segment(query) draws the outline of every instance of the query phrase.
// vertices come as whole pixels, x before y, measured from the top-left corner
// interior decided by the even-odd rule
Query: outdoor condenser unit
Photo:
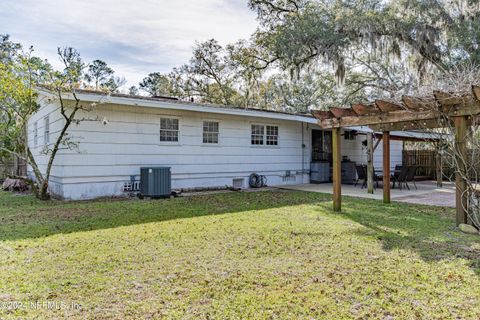
[[[170,197],[171,193],[171,174],[170,167],[141,167],[140,170],[140,197],[161,198]]]

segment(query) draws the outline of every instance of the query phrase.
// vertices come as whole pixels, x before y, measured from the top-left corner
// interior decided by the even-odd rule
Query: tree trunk
[[[40,184],[38,192],[38,198],[41,200],[50,200],[50,195],[48,191],[48,185],[49,187],[48,181],[44,181],[41,183]]]

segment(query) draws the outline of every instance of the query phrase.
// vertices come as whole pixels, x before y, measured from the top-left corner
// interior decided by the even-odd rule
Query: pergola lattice
[[[382,132],[383,146],[383,197],[384,203],[390,203],[390,131],[410,130],[451,126],[455,128],[455,156],[459,158],[457,163],[463,163],[467,156],[468,131],[472,118],[480,114],[480,86],[472,86],[471,92],[455,92],[433,91],[433,95],[425,96],[403,96],[401,101],[387,100],[376,100],[372,103],[364,104],[354,104],[349,108],[332,108],[327,111],[313,111],[312,113],[318,120],[318,124],[324,129],[332,129],[333,165],[333,206],[335,211],[341,211],[341,172],[340,131],[342,127],[363,126],[368,126],[374,131]],[[466,192],[467,184],[462,175],[456,172],[456,198],[457,224],[468,222],[467,213],[462,203],[466,203]],[[368,183],[369,189],[373,189],[373,182],[371,178],[373,174],[372,156],[373,152],[372,134],[368,136]]]

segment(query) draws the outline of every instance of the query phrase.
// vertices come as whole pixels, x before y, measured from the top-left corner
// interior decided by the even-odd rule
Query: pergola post
[[[440,151],[437,147],[436,160],[436,173],[437,187],[442,187],[443,185],[443,173],[442,166],[443,166],[442,162],[442,158],[440,152]]]
[[[337,212],[341,212],[341,143],[341,139],[340,128],[332,128],[332,147],[333,169],[332,177],[333,183],[333,210]]]
[[[466,160],[468,155],[467,145],[468,127],[468,120],[466,116],[459,117],[454,117],[455,131],[455,161],[457,162],[456,183],[456,222],[457,226],[460,224],[464,224],[468,222],[468,214],[466,208],[464,207],[467,203],[468,197],[466,190],[467,190],[467,181],[464,179],[467,177],[468,171]]]
[[[373,133],[368,132],[370,133],[367,133],[367,185],[368,193],[373,194],[374,192],[374,184],[373,177],[374,173],[373,164],[373,155],[374,151],[373,142]]]
[[[453,117],[456,129],[455,138],[455,159],[458,165],[456,176],[456,192],[457,224],[469,222],[467,209],[469,197],[468,193],[469,181],[469,169],[466,163],[468,154],[467,141],[470,136],[470,117],[480,117],[480,86],[473,84],[471,92],[464,91],[448,92],[434,90],[432,95],[426,95],[417,97],[413,96],[403,95],[400,101],[378,99],[373,102],[352,104],[350,108],[336,107],[325,110],[317,110],[312,112],[318,123],[324,129],[334,129],[334,210],[340,210],[341,180],[340,145],[340,128],[359,126],[369,126],[373,131],[383,131],[383,198],[385,203],[389,203],[391,199],[390,190],[390,131],[403,130],[412,130],[422,128],[436,128],[449,125]]]
[[[388,131],[384,131],[383,134],[383,202],[388,204],[389,202],[390,204],[390,132]]]

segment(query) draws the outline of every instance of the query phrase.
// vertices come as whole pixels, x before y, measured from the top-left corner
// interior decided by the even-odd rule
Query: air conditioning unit
[[[170,197],[171,193],[171,167],[141,167],[140,170],[140,197],[161,198],[165,198]]]

